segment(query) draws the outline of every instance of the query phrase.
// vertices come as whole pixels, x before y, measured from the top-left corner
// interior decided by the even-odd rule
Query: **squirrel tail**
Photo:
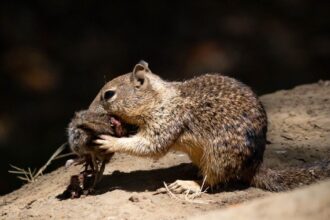
[[[326,178],[330,177],[330,160],[326,160],[322,161],[319,161],[315,163],[309,164],[299,167],[292,167],[281,170],[278,170],[267,168],[262,165],[259,169],[256,174],[253,178],[251,182],[251,186],[275,192],[289,190],[303,185],[307,185]]]

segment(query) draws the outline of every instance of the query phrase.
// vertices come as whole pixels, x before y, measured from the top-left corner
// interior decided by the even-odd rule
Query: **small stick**
[[[55,160],[60,159],[68,156],[75,155],[75,153],[71,152],[72,153],[61,154],[63,155],[58,155],[58,156],[53,159]]]
[[[106,160],[102,160],[102,163],[100,168],[98,180],[97,179],[98,182],[101,181],[101,180],[103,176],[104,170],[105,170]]]
[[[57,158],[57,159],[62,157],[58,155],[64,150],[67,143],[64,143],[59,147],[42,167],[36,172],[36,169],[33,170],[33,173],[29,167],[27,170],[26,170],[13,165],[9,165],[15,170],[9,170],[8,172],[10,173],[24,175],[24,177],[20,176],[18,176],[16,177],[20,179],[29,182],[34,182],[39,176],[43,175],[44,170],[49,166],[51,162]],[[63,155],[63,157],[65,156],[67,155]]]
[[[95,175],[92,187],[93,188],[95,187],[98,181],[99,175],[98,162],[97,164],[96,158],[94,154],[91,154],[91,158],[94,169],[94,171]]]
[[[175,199],[179,201],[181,201],[181,199],[171,192],[166,183],[164,181],[163,183],[165,188],[168,193],[169,193],[170,197]]]

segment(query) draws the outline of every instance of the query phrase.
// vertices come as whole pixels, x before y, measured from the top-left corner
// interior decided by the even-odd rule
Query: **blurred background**
[[[42,166],[50,156],[66,139],[66,127],[75,111],[86,108],[106,81],[123,73],[131,71],[135,63],[142,59],[146,60],[153,71],[168,80],[179,80],[186,79],[205,72],[219,72],[237,78],[249,85],[260,95],[282,89],[288,89],[300,84],[316,82],[321,79],[329,79],[330,61],[330,21],[328,1],[288,0],[262,0],[239,1],[232,0],[174,1],[78,1],[69,0],[7,1],[1,0],[0,5],[0,78],[0,194],[5,194],[19,187],[22,182],[8,172],[10,163],[23,168],[34,168]],[[52,164],[50,171],[64,161]]]

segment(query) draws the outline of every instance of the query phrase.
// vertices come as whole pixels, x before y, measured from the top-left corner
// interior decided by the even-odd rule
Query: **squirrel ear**
[[[132,72],[132,74],[131,79],[134,84],[137,88],[145,88],[149,84],[149,80],[146,75],[149,72],[151,72],[148,66],[148,63],[142,60],[137,64],[136,64]]]

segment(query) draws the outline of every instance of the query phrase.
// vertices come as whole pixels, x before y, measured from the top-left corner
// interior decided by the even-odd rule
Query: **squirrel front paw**
[[[116,147],[116,143],[118,138],[112,137],[114,136],[105,135],[101,135],[93,142],[98,145],[97,146],[98,150],[102,152],[110,153],[118,151],[118,149]]]

